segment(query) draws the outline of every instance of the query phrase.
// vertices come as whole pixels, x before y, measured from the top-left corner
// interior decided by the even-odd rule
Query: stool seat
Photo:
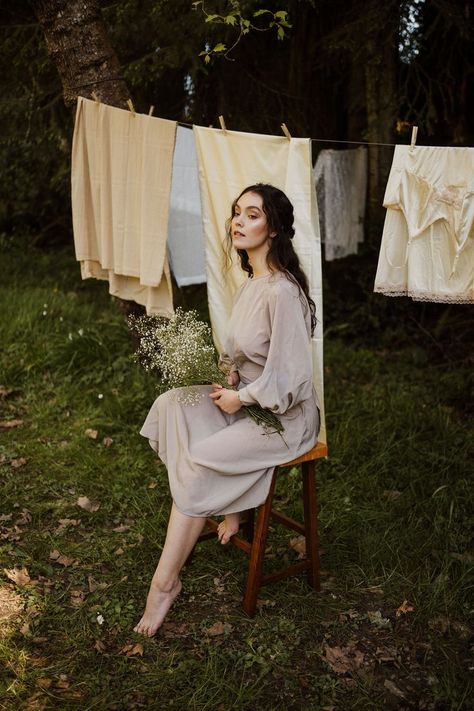
[[[309,583],[315,590],[320,591],[319,548],[317,522],[317,511],[315,469],[315,461],[327,456],[327,444],[317,443],[311,450],[301,456],[275,467],[266,501],[255,510],[248,511],[247,517],[240,525],[245,534],[245,538],[238,534],[231,537],[230,542],[245,552],[250,557],[246,588],[243,601],[243,609],[250,617],[254,616],[256,610],[258,594],[261,586],[306,571]],[[277,572],[267,575],[263,575],[263,565],[269,525],[271,518],[288,528],[306,537],[306,553],[303,559]],[[272,505],[278,473],[282,468],[301,465],[303,492],[304,523],[302,524],[273,509]],[[200,535],[198,542],[217,536],[218,521],[207,517],[205,526],[211,531]]]

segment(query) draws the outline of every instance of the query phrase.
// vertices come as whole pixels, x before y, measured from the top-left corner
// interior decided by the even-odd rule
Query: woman
[[[179,575],[203,528],[207,515],[225,515],[217,533],[221,543],[226,544],[239,529],[239,512],[258,506],[266,500],[275,466],[300,456],[314,446],[319,429],[319,412],[313,387],[310,339],[315,323],[315,305],[309,296],[307,282],[293,247],[293,207],[284,192],[270,185],[258,184],[246,188],[234,202],[228,235],[249,278],[236,294],[230,321],[226,353],[221,356],[221,366],[228,374],[228,382],[236,389],[226,389],[218,385],[198,387],[201,397],[197,405],[185,405],[172,390],[157,398],[141,430],[167,467],[173,501],[165,544],[151,583],[144,615],[134,630],[150,637],[157,631],[182,586]],[[275,412],[284,426],[283,435],[268,432],[241,412],[242,405],[256,404]]]

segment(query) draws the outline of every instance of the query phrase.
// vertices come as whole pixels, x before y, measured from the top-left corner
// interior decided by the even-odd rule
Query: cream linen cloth
[[[146,306],[147,313],[168,316],[173,312],[171,281],[166,252],[166,244],[173,155],[176,130],[176,122],[134,113],[78,97],[72,152],[72,201],[73,223],[76,257],[81,263],[82,278],[91,277],[108,280],[110,293],[121,298],[135,301]]]
[[[171,268],[179,287],[206,282],[206,271],[198,170],[194,137],[192,129],[178,126],[173,161],[173,168],[168,231],[168,246]]]
[[[270,183],[284,191],[294,206],[295,216],[295,229],[294,246],[309,282],[311,295],[316,305],[317,326],[311,342],[313,359],[313,380],[320,408],[321,427],[319,441],[326,443],[323,390],[323,355],[321,251],[318,214],[312,175],[310,139],[278,137],[206,128],[194,126],[201,192],[206,255],[209,308],[215,343],[221,353],[224,349],[234,293],[247,278],[235,254],[231,268],[227,271],[224,266],[225,224],[231,213],[231,204],[243,188],[258,182]]]
[[[383,204],[387,209],[375,282],[374,291],[391,296],[407,295],[416,300],[450,303],[474,303],[474,149],[424,146],[396,146]]]
[[[362,242],[364,237],[364,223],[366,204],[367,176],[367,150],[364,146],[356,149],[342,150],[322,150],[318,155],[313,173],[320,219],[321,241],[324,245],[324,254],[326,262],[353,254],[357,254],[358,244]]]

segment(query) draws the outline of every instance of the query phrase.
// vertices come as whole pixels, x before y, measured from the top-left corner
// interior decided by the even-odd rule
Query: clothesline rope
[[[398,144],[391,143],[387,143],[363,141],[353,141],[333,139],[315,138],[309,139],[314,142],[360,145],[394,147]],[[111,79],[105,79],[99,80],[78,86],[70,87],[75,90],[88,87],[92,85],[107,82],[120,80],[124,77],[115,77]],[[185,127],[193,128],[193,124],[181,121],[177,121],[178,125]]]
[[[358,141],[338,140],[334,139],[314,138],[309,139],[315,142],[329,143],[348,144],[362,145],[373,146],[383,146],[394,147],[399,144],[387,143],[372,142],[364,141]],[[193,128],[193,124],[180,121],[177,121],[177,124],[184,127],[188,127]]]

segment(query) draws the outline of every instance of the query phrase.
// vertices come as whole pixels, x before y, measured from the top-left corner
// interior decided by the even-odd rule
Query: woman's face
[[[252,192],[247,192],[240,197],[235,205],[234,212],[231,223],[231,232],[234,247],[249,252],[261,251],[268,252],[270,244],[269,238],[275,235],[270,235],[266,216],[263,210],[263,199],[259,194]]]

